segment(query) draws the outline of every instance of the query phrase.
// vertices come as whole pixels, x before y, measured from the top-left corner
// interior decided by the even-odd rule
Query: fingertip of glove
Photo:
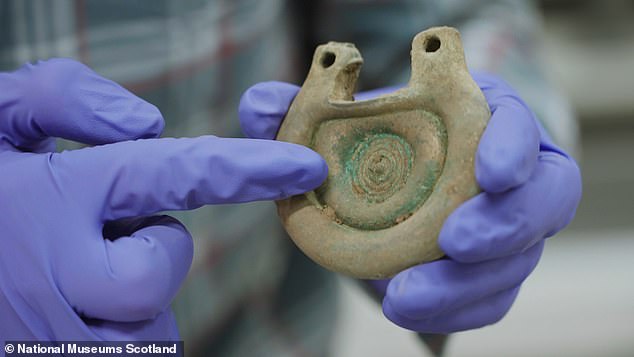
[[[318,153],[307,147],[297,144],[279,141],[255,139],[242,139],[254,143],[255,155],[259,156],[259,164],[257,170],[251,174],[259,171],[260,179],[264,181],[272,194],[271,199],[281,199],[311,191],[323,183],[328,173],[328,167],[326,162]]]
[[[399,313],[394,307],[391,302],[386,299],[383,302],[382,307],[383,315],[390,321],[396,325],[409,330],[414,331],[421,333],[432,332],[427,330],[426,325],[427,325],[426,320],[422,319],[412,318],[408,316],[404,316]]]
[[[518,128],[503,128],[509,124],[498,124],[493,120],[483,135],[477,151],[475,166],[475,174],[477,182],[484,191],[492,193],[504,192],[528,180],[535,167],[539,150],[539,137],[535,135],[523,134],[511,135]],[[521,139],[516,136],[527,135],[534,137]]]
[[[313,156],[317,156],[316,157],[313,169],[315,174],[315,186],[312,188],[315,188],[322,184],[326,180],[328,173],[328,166],[324,158],[319,155],[318,153],[314,152]]]
[[[537,156],[539,152],[540,133],[534,113],[528,107],[511,87],[498,77],[484,74],[475,74],[474,78],[483,91],[491,109],[491,117],[481,138],[478,147],[476,157],[476,177],[479,184],[485,191],[495,193],[505,191],[526,181],[530,176],[537,162]]]
[[[385,317],[389,320],[398,325],[400,325],[401,316],[395,311],[388,297],[385,297],[382,302],[382,310]]]
[[[514,168],[511,166],[518,166],[508,163],[509,157],[501,157],[494,154],[479,154],[476,159],[476,167],[475,174],[477,183],[483,191],[491,193],[499,193],[504,192],[526,181],[531,171],[530,169]]]
[[[409,317],[410,316],[405,315],[400,311],[398,303],[395,304],[390,298],[386,296],[382,302],[382,311],[384,316],[390,321],[395,324],[404,328],[409,328],[409,324],[412,320],[416,320]]]
[[[299,87],[288,83],[273,81],[256,83],[244,92],[240,100],[238,111],[240,122],[244,135],[251,138],[274,139],[283,118],[287,111],[290,104],[299,91]]]
[[[432,306],[436,300],[438,290],[432,292],[428,290],[433,283],[430,281],[429,272],[422,266],[415,266],[399,273],[392,279],[388,285],[383,303],[392,318],[421,319],[433,312]],[[418,297],[426,295],[426,299],[423,301]]]
[[[297,188],[301,193],[315,189],[324,182],[328,174],[328,167],[326,162],[321,155],[311,149],[298,145],[292,144],[298,148],[299,152],[294,158],[298,160],[296,168],[297,180],[294,181],[297,183]]]
[[[141,99],[138,103],[138,108],[130,116],[131,119],[135,119],[129,121],[133,127],[131,128],[130,136],[136,136],[135,139],[146,138],[158,138],[162,133],[165,126],[165,121],[159,109],[154,105]]]

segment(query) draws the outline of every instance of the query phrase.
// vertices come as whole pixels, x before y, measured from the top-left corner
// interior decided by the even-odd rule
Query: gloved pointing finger
[[[193,209],[206,204],[238,203],[251,201],[280,199],[311,190],[320,185],[327,175],[327,167],[323,159],[314,151],[295,144],[265,140],[206,137],[174,139],[170,138],[142,140],[118,143],[55,154],[51,159],[51,166],[59,180],[59,184],[68,196],[95,210],[95,214],[105,221],[134,216],[151,214],[165,210]]]

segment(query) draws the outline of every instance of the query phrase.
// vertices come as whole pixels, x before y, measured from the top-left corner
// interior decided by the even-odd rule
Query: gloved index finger
[[[67,189],[79,200],[84,200],[84,207],[93,207],[101,220],[112,220],[127,217],[152,214],[160,211],[193,209],[207,204],[235,203],[262,200],[272,200],[284,198],[311,190],[323,182],[327,174],[327,167],[324,160],[315,152],[300,145],[268,140],[207,137],[172,139],[170,138],[131,141],[60,153],[53,156],[52,164],[62,184],[71,183]]]
[[[27,64],[14,72],[0,74],[0,114],[0,134],[16,148],[29,149],[41,147],[41,142],[51,137],[58,137],[89,144],[102,144],[134,139],[157,137],[163,130],[164,122],[160,112],[156,107],[139,98],[114,82],[104,78],[80,63],[69,59],[52,59],[34,64]]]

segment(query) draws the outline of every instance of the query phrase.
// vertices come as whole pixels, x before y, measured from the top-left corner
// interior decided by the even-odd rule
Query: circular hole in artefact
[[[324,67],[322,68],[327,68],[333,65],[336,59],[336,55],[332,52],[328,52],[325,52],[321,58],[321,65]]]
[[[435,36],[434,36],[427,38],[424,44],[425,51],[428,52],[435,52],[440,48],[441,44],[441,42],[439,38]]]

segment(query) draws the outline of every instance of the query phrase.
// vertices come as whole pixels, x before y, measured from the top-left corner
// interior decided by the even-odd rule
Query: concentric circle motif
[[[385,201],[397,192],[406,182],[412,167],[413,153],[411,146],[400,136],[388,133],[382,133],[369,136],[359,142],[353,153],[350,166],[353,192],[363,196],[368,202],[377,203]]]

